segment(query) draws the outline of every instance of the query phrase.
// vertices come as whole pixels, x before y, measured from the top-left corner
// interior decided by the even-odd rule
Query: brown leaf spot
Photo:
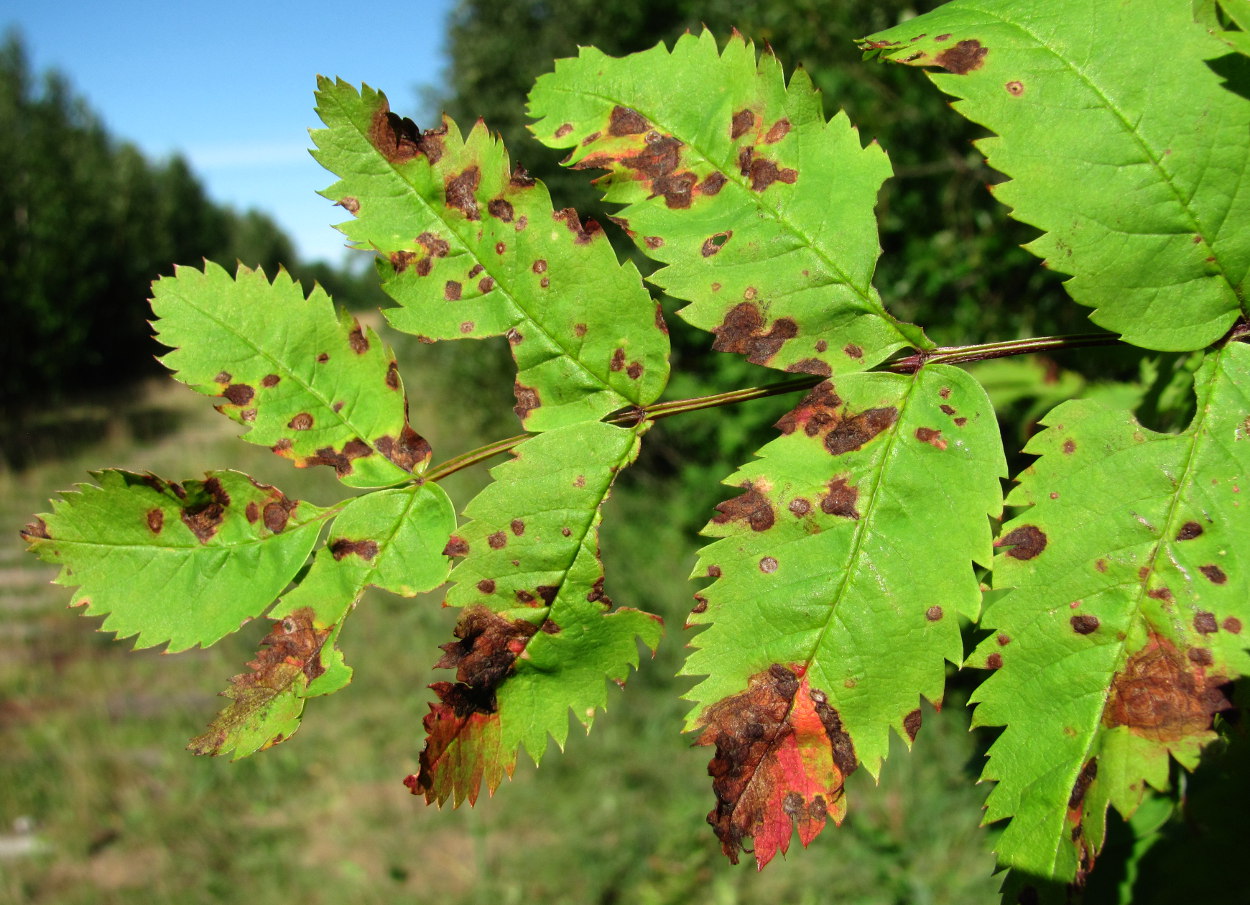
[[[450,280],[446,282],[444,289],[444,299],[450,301],[455,301],[460,299],[462,295],[462,283]]]
[[[326,363],[330,357],[328,353],[322,352],[316,358],[317,363]]]
[[[277,385],[281,379],[279,375],[275,374],[270,374],[262,378],[261,385],[265,388],[271,388]]]
[[[498,531],[488,536],[487,541],[490,548],[496,550],[501,549],[506,546],[507,542],[506,534],[502,531]]]
[[[640,378],[643,371],[643,365],[639,362],[635,361],[630,363],[625,370],[627,377],[633,380],[636,380]]]
[[[496,284],[495,280],[491,276],[487,276],[479,280],[477,288],[480,294],[485,295],[492,291]]]
[[[298,431],[305,431],[311,429],[314,424],[314,420],[311,414],[302,411],[292,418],[288,423],[288,428]]]
[[[1097,763],[1095,759],[1090,759],[1083,767],[1075,782],[1068,801],[1068,811],[1075,811],[1081,808],[1083,801],[1089,787],[1097,775]]]
[[[831,455],[838,455],[857,450],[894,425],[898,417],[898,410],[893,407],[882,407],[870,409],[849,417],[843,417],[825,436],[824,446]]]
[[[752,191],[762,192],[774,183],[779,181],[788,184],[794,184],[797,179],[797,171],[789,168],[779,168],[774,161],[754,156],[754,148],[742,148],[738,160],[741,174],[750,179]]]
[[[354,216],[359,212],[360,208],[359,200],[354,197],[348,196],[341,199],[336,203]]]
[[[713,564],[708,566],[706,575],[710,578],[720,578],[723,573],[721,567],[718,565]]]
[[[226,507],[230,505],[230,497],[216,477],[206,480],[198,491],[191,498],[195,502],[181,510],[181,519],[201,544],[206,544],[216,533],[224,519]]]
[[[563,123],[554,131],[554,137],[561,138],[565,136],[573,131],[573,127],[571,123]]]
[[[587,245],[598,235],[602,234],[602,228],[598,222],[592,219],[588,219],[583,223],[573,208],[569,207],[552,213],[553,219],[557,221],[563,221],[567,227],[575,236],[575,245]]]
[[[733,234],[733,230],[727,230],[708,237],[703,243],[701,249],[701,255],[706,258],[717,254]]]
[[[775,144],[786,136],[791,129],[791,124],[789,120],[785,118],[781,118],[768,130],[763,139],[763,143],[768,144]]]
[[[480,183],[481,176],[479,168],[475,165],[471,165],[459,174],[446,180],[445,185],[446,206],[458,210],[470,221],[475,221],[481,219],[475,193]]]
[[[1242,621],[1236,617],[1230,616],[1225,619],[1222,624],[1225,631],[1227,631],[1232,634],[1240,634],[1242,627]]]
[[[775,516],[766,496],[748,484],[745,492],[738,496],[725,501],[716,506],[717,514],[711,519],[714,524],[722,524],[732,521],[743,521],[755,532],[766,531],[774,526]]]
[[[759,563],[759,567],[760,571],[766,574],[770,574],[776,572],[778,568],[778,562],[774,557],[768,556],[761,559]]]
[[[928,621],[935,622],[941,620],[944,614],[943,608],[939,605],[932,605],[926,611],[926,618]]]
[[[436,163],[442,155],[442,138],[446,131],[445,126],[422,133],[411,119],[400,117],[389,110],[389,106],[385,102],[373,115],[367,139],[391,163],[403,163],[414,158],[419,154],[425,154],[430,163]]]
[[[1179,530],[1176,536],[1176,541],[1187,541],[1198,537],[1203,533],[1203,529],[1200,524],[1194,521],[1187,521]]]
[[[1071,454],[1076,450],[1076,445],[1074,441],[1069,439],[1063,443],[1062,450],[1064,454]]]
[[[486,596],[494,593],[496,589],[496,584],[494,580],[490,579],[481,579],[476,585],[478,591]]]
[[[1129,658],[1123,669],[1114,679],[1103,720],[1110,726],[1126,726],[1136,734],[1164,743],[1177,741],[1209,731],[1214,713],[1229,709],[1231,704],[1221,688],[1222,680],[1193,673],[1171,642],[1153,633],[1144,647]]]
[[[828,482],[826,495],[821,499],[821,510],[827,514],[858,520],[860,516],[856,508],[858,489],[853,486],[848,486],[846,477],[839,477]]]
[[[686,171],[679,172],[681,142],[672,136],[662,136],[652,131],[647,133],[644,146],[636,155],[619,158],[621,164],[638,172],[641,179],[650,182],[651,197],[663,196],[667,207],[671,209],[690,208],[692,191],[697,179],[694,173]],[[579,163],[578,167],[599,165],[588,159]]]
[[[1218,631],[1218,627],[1216,619],[1213,613],[1207,612],[1199,612],[1194,615],[1193,624],[1196,632],[1204,635],[1214,633]]]
[[[295,502],[288,499],[284,496],[280,496],[279,499],[267,503],[262,510],[262,520],[268,530],[275,534],[281,533],[285,528],[289,520],[290,514],[296,506]]]
[[[957,75],[962,75],[980,68],[984,65],[984,59],[988,52],[988,48],[983,47],[978,40],[961,40],[957,44],[937,55],[934,62],[938,65]]]
[[[230,404],[237,406],[244,406],[251,402],[255,394],[254,390],[250,385],[244,384],[232,384],[225,389],[221,395],[227,399]]]
[[[853,344],[847,344],[843,349],[844,354],[851,358],[858,360],[863,359],[863,350],[860,346]]]
[[[789,505],[789,510],[797,517],[802,517],[808,514],[812,509],[810,501],[804,498],[795,498]]]
[[[801,427],[808,438],[825,434],[839,421],[839,407],[842,403],[830,382],[826,381],[813,388],[792,411],[783,416],[775,425],[783,434],[788,435]]]
[[[616,372],[622,371],[625,365],[625,353],[623,349],[619,348],[614,350],[609,366],[611,371]]]
[[[233,380],[232,376],[229,372],[221,371],[215,376],[214,381],[219,384],[228,384]]]
[[[250,501],[245,508],[245,515],[248,522],[253,524],[260,519],[260,506],[254,501]]]
[[[705,196],[713,196],[719,193],[726,183],[727,179],[721,172],[717,171],[708,175],[697,187],[700,193]]]
[[[741,302],[728,312],[724,322],[711,330],[716,338],[713,344],[713,350],[744,354],[751,363],[765,365],[777,354],[784,342],[798,335],[798,326],[791,318],[780,318],[765,331],[764,318],[758,306],[749,302]]]
[[[442,552],[444,556],[455,557],[461,557],[466,556],[469,552],[469,546],[466,540],[460,536],[452,535],[449,539]]]
[[[1035,526],[1027,525],[1015,529],[1006,535],[997,539],[994,545],[998,547],[1009,547],[1006,555],[1019,560],[1031,560],[1045,550],[1047,543],[1047,535]]]
[[[418,257],[416,252],[409,250],[401,250],[390,253],[389,260],[393,270],[398,274],[407,270]]]
[[[1215,584],[1220,585],[1226,584],[1228,579],[1226,574],[1218,565],[1212,564],[1207,564],[1199,567],[1199,571],[1210,581]]]
[[[731,139],[736,139],[740,137],[753,127],[755,122],[755,115],[750,109],[744,109],[734,114],[731,120],[731,129],[730,131]]]
[[[525,522],[520,519],[513,519],[510,524],[510,529],[514,536],[520,536],[524,534],[525,530]]]
[[[645,133],[650,127],[646,119],[637,112],[632,109],[616,105],[611,112],[608,131],[611,136],[621,136]]]
[[[941,437],[941,430],[925,427],[921,427],[916,430],[915,435],[917,439],[939,450],[946,450],[948,445],[946,440]]]
[[[1202,667],[1212,666],[1214,663],[1214,659],[1210,650],[1203,648],[1192,648],[1188,650],[1187,655],[1190,661]]]
[[[1090,634],[1098,629],[1100,622],[1097,617],[1090,615],[1083,614],[1072,616],[1070,620],[1073,630],[1076,634],[1086,635]]]
[[[1025,87],[1022,81],[1016,80],[1007,82],[1004,86],[1008,93],[1015,97],[1021,97],[1025,92]]]
[[[987,669],[995,670],[1000,669],[1003,665],[1003,660],[1002,655],[996,652],[988,656],[986,662]]]
[[[704,596],[697,594],[694,595],[695,604],[691,610],[691,614],[699,614],[707,611],[708,605],[708,600]]]
[[[468,272],[467,277],[470,279],[476,277],[483,272],[485,268],[482,264],[478,263],[473,266]]]
[[[408,425],[404,425],[398,440],[388,435],[377,438],[374,443],[375,448],[387,459],[404,470],[409,472],[428,461],[432,455],[432,449],[429,443]]]
[[[1009,636],[1004,633],[999,633],[996,638],[996,642],[1001,646],[1005,646],[1010,643],[1011,640]]]
[[[488,202],[487,208],[490,215],[506,223],[514,221],[514,209],[512,204],[506,200],[499,197]]]
[[[154,534],[160,534],[163,527],[164,517],[164,511],[158,508],[155,508],[148,511],[146,515],[146,520],[149,530]]]
[[[828,377],[832,375],[832,369],[827,363],[820,359],[814,358],[806,358],[793,362],[785,368],[786,372],[812,374],[817,376]]]
[[[367,352],[369,348],[369,343],[359,322],[354,320],[354,327],[349,333],[348,338],[349,344],[353,352],[357,354],[363,354]]]
[[[904,716],[903,725],[909,739],[914,742],[921,727],[922,723],[922,713],[918,707]]]
[[[376,541],[369,539],[355,541],[344,538],[338,538],[328,546],[334,559],[338,561],[350,555],[357,556],[366,561],[371,561],[378,555],[379,547]]]

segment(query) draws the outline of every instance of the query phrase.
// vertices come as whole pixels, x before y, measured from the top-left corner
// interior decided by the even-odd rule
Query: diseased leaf
[[[346,505],[335,520],[326,545],[317,554],[307,574],[269,614],[276,621],[246,673],[234,677],[223,695],[232,701],[189,747],[197,754],[232,754],[235,760],[283,741],[297,731],[306,699],[340,690],[351,680],[352,671],[335,645],[344,621],[369,584],[409,596],[439,586],[447,577],[450,563],[442,551],[456,522],[451,502],[437,484],[426,484],[385,490],[355,498]]]
[[[1011,819],[997,846],[1001,863],[1031,874],[1069,881],[1087,871],[1102,844],[1107,803],[1130,816],[1149,785],[1161,790],[1168,786],[1168,755],[1192,770],[1204,745],[1213,739],[1212,717],[1229,706],[1225,684],[1250,671],[1244,627],[1250,623],[1250,527],[1240,507],[1242,487],[1250,470],[1250,348],[1234,342],[1211,354],[1196,376],[1197,413],[1187,430],[1178,434],[1158,434],[1141,426],[1130,414],[1083,401],[1065,402],[1043,420],[1047,427],[1025,449],[1041,457],[1025,471],[1007,502],[1029,508],[1004,526],[993,576],[996,586],[1014,589],[988,607],[983,624],[994,631],[968,662],[997,671],[974,693],[976,725],[1008,726],[991,750],[984,777],[998,781],[988,800],[986,820]]]
[[[446,604],[465,608],[454,633],[459,640],[445,645],[438,666],[456,670],[456,681],[431,685],[439,697],[424,721],[428,735],[419,773],[406,780],[411,789],[431,802],[476,800],[482,780],[491,793],[512,769],[521,744],[538,763],[550,735],[562,748],[567,737],[569,710],[589,729],[596,711],[606,706],[606,679],[622,682],[638,660],[637,637],[654,650],[662,631],[659,617],[613,604],[604,594],[604,575],[598,548],[599,514],[619,471],[636,459],[641,432],[591,421],[543,433],[518,446],[513,460],[492,470],[494,481],[464,510],[470,521],[452,536],[446,551],[462,560],[454,570]]]
[[[203,272],[183,267],[152,285],[157,339],[175,349],[161,359],[179,380],[206,395],[225,398],[217,409],[249,429],[242,437],[293,460],[297,468],[328,464],[349,487],[378,487],[397,483],[423,471],[431,455],[430,445],[408,426],[406,399],[394,357],[374,333],[345,312],[336,317],[330,298],[317,286],[306,299],[302,288],[283,271],[270,283],[262,272],[240,267],[235,279],[216,264],[207,263]]]
[[[1250,168],[1250,99],[1227,88],[1218,70],[1228,47],[1193,20],[1189,4],[1170,0],[1113,4],[1075,0],[1029,5],[1007,0],[959,0],[863,40],[866,46],[897,62],[948,70],[930,77],[940,89],[960,99],[954,109],[997,134],[977,143],[991,165],[1012,178],[994,190],[1016,218],[1045,232],[1027,247],[1054,269],[1074,275],[1065,285],[1075,301],[1096,309],[1091,319],[1137,345],[1160,350],[1196,350],[1216,341],[1247,310],[1247,274],[1250,264]]]
[[[304,564],[325,520],[335,511],[285,497],[280,491],[234,471],[209,472],[204,481],[168,482],[154,476],[109,469],[95,474],[100,485],[81,484],[23,531],[23,537],[41,559],[63,566],[56,583],[77,588],[70,605],[86,607],[85,615],[107,615],[101,628],[124,638],[137,634],[136,649],[168,642],[169,652],[213,644],[268,608]]]
[[[703,730],[697,743],[718,748],[711,768],[718,804],[710,819],[732,860],[746,836],[754,836],[759,866],[788,845],[790,820],[794,818],[805,846],[824,823],[816,795],[837,823],[842,819],[841,781],[859,762],[876,777],[888,748],[889,729],[910,740],[919,728],[919,697],[941,705],[945,662],[962,659],[958,615],[976,618],[981,592],[972,564],[991,561],[991,537],[987,516],[1001,510],[1000,478],[1006,470],[992,407],[979,385],[960,369],[934,364],[910,376],[886,373],[848,375],[820,385],[777,424],[783,434],[726,481],[744,491],[721,505],[704,533],[721,537],[703,549],[695,573],[716,579],[699,597],[690,624],[712,624],[696,641],[683,673],[708,677],[689,694],[697,703],[690,726]]]
[[[769,53],[757,63],[754,47],[736,35],[719,54],[714,36],[680,37],[671,53],[662,45],[618,60],[589,47],[538,80],[529,98],[536,137],[552,147],[573,148],[566,162],[575,168],[604,168],[609,174],[599,179],[606,200],[625,204],[619,220],[646,254],[668,265],[648,278],[671,295],[692,302],[680,312],[687,321],[715,335],[714,349],[743,354],[752,362],[783,370],[826,375],[869,368],[903,346],[932,347],[919,328],[896,320],[886,311],[871,282],[879,251],[874,209],[881,184],[891,173],[887,157],[875,143],[865,147],[843,112],[826,122],[819,95],[802,69],[795,73],[787,89],[780,63]]]
[[[392,326],[430,340],[507,336],[517,363],[516,412],[528,430],[545,430],[577,421],[596,420],[619,409],[656,400],[668,380],[668,338],[663,319],[632,264],[620,266],[598,223],[581,221],[572,209],[553,211],[546,188],[520,171],[511,172],[506,152],[479,121],[465,139],[446,117],[440,128],[422,133],[411,122],[392,113],[383,94],[324,79],[319,82],[318,111],[328,129],[313,132],[317,160],[342,179],[324,192],[357,218],[339,226],[358,247],[380,252],[384,287],[401,305],[385,312]]]

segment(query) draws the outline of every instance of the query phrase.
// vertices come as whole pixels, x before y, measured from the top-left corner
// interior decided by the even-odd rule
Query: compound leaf
[[[520,744],[537,763],[551,735],[562,748],[567,738],[569,709],[589,729],[596,711],[606,706],[606,679],[622,682],[638,660],[637,637],[654,650],[662,630],[659,618],[631,608],[614,608],[604,593],[604,575],[598,548],[599,514],[619,471],[636,459],[641,432],[593,421],[556,429],[529,439],[515,450],[515,459],[492,470],[493,481],[464,511],[471,520],[448,541],[448,552],[463,559],[454,569],[446,604],[465,608],[439,666],[456,670],[456,681],[433,684],[439,699],[424,720],[428,735],[418,774],[407,778],[411,790],[432,802],[476,800],[482,781],[492,793],[506,774],[511,775]]]
[[[827,122],[817,92],[804,72],[796,72],[787,88],[780,63],[769,53],[757,64],[754,47],[735,34],[721,54],[712,34],[680,37],[671,53],[662,45],[618,60],[589,47],[538,80],[529,98],[536,136],[549,146],[574,149],[566,162],[576,168],[604,168],[609,174],[599,179],[606,200],[626,204],[620,219],[645,253],[668,265],[648,278],[670,294],[692,303],[680,312],[687,321],[715,335],[715,349],[744,354],[750,361],[778,369],[824,375],[866,369],[903,346],[931,347],[920,329],[888,314],[871,283],[879,251],[874,208],[878,192],[891,167],[885,154],[874,142],[865,147],[843,112]]]
[[[349,487],[376,487],[398,483],[423,470],[431,455],[430,445],[408,425],[406,399],[394,357],[375,334],[346,313],[336,316],[330,298],[317,286],[306,299],[302,288],[283,271],[270,283],[262,272],[240,267],[234,279],[219,266],[208,262],[203,272],[179,266],[174,277],[160,279],[152,286],[157,339],[175,349],[161,359],[179,379],[201,393],[226,399],[217,409],[249,429],[242,437],[291,459],[298,468],[328,464]]]
[[[1192,350],[1211,344],[1248,310],[1246,277],[1250,264],[1250,148],[1250,99],[1225,85],[1219,71],[1230,48],[1193,21],[1189,4],[1170,0],[1117,4],[1070,1],[1025,5],[1011,0],[958,0],[864,40],[866,46],[897,62],[947,69],[930,77],[940,89],[959,98],[954,109],[997,134],[978,143],[990,164],[1012,178],[994,192],[1018,219],[1045,232],[1028,247],[1054,269],[1074,275],[1066,285],[1074,300],[1096,309],[1090,318],[1135,344],[1160,350]]]
[[[516,411],[527,429],[539,431],[582,420],[596,420],[618,409],[655,401],[668,380],[668,338],[663,319],[632,264],[620,265],[600,227],[592,221],[583,224],[572,208],[554,212],[546,188],[520,171],[510,173],[508,155],[480,121],[465,138],[448,118],[439,129],[421,133],[412,123],[393,114],[383,94],[324,79],[319,81],[318,112],[328,129],[313,132],[318,160],[341,179],[323,193],[346,208],[357,218],[339,226],[359,247],[380,252],[386,291],[401,304],[385,313],[392,325],[429,341],[507,335],[517,364]]]
[[[285,497],[280,491],[234,471],[209,472],[204,481],[168,482],[154,476],[109,469],[95,474],[100,486],[81,484],[25,529],[22,535],[41,559],[64,566],[55,583],[78,587],[70,604],[86,606],[85,615],[108,615],[101,628],[125,638],[137,634],[136,649],[168,642],[169,652],[213,644],[268,608],[305,563],[325,520],[335,511]]]
[[[450,500],[437,484],[411,485],[361,496],[347,503],[335,519],[327,543],[316,555],[307,574],[268,615],[276,621],[246,673],[234,677],[223,695],[232,700],[202,735],[191,741],[190,749],[198,754],[232,754],[236,760],[288,739],[298,728],[306,699],[340,690],[351,680],[352,671],[335,645],[344,621],[370,584],[408,596],[436,587],[446,579],[450,564],[442,551],[456,521]]]
[[[969,659],[973,665],[997,670],[976,692],[976,724],[1008,726],[990,750],[984,778],[998,781],[987,802],[987,821],[1012,817],[997,846],[1002,863],[1027,873],[1069,881],[1088,868],[1102,844],[1108,802],[1128,817],[1141,800],[1146,786],[1167,788],[1169,755],[1190,769],[1213,734],[1213,715],[1230,706],[1223,686],[1250,670],[1243,629],[1250,621],[1250,526],[1240,508],[1240,491],[1250,470],[1250,347],[1233,342],[1209,355],[1196,376],[1197,412],[1190,426],[1180,434],[1158,434],[1141,426],[1129,413],[1085,401],[1065,402],[1043,420],[1047,427],[1025,449],[1041,457],[1025,471],[1007,502],[1029,508],[1004,526],[994,570],[995,585],[1012,589],[988,607],[983,624],[995,631]]]
[[[888,747],[890,729],[911,740],[920,726],[919,697],[941,704],[945,662],[961,660],[959,615],[975,618],[981,597],[973,563],[989,564],[992,553],[988,515],[1001,511],[1000,478],[1006,470],[993,411],[980,385],[960,369],[935,364],[909,376],[886,373],[854,374],[821,384],[777,424],[784,435],[761,448],[756,459],[726,480],[744,493],[721,504],[704,533],[720,537],[701,551],[696,573],[716,579],[702,594],[689,622],[712,625],[698,638],[683,673],[708,677],[692,691],[691,727],[702,729],[697,744],[717,746],[710,769],[718,806],[709,816],[727,856],[735,861],[746,837],[753,837],[759,866],[788,848],[792,819],[805,846],[831,816],[839,823],[845,811],[841,781],[861,762],[876,776]]]

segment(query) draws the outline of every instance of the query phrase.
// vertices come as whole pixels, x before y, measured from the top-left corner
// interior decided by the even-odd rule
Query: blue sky
[[[387,93],[393,109],[429,125],[420,87],[438,85],[446,61],[442,52],[446,18],[455,0],[418,0],[354,5],[324,0],[190,3],[129,0],[9,3],[0,13],[0,32],[17,26],[36,72],[53,66],[65,73],[114,136],[133,142],[154,159],[179,151],[188,159],[214,199],[241,209],[255,206],[271,214],[296,242],[302,256],[340,262],[344,256],[343,239],[329,224],[344,220],[343,212],[315,193],[334,179],[309,157],[308,129],[320,125],[312,109],[316,75],[338,76],[357,84],[365,82]]]

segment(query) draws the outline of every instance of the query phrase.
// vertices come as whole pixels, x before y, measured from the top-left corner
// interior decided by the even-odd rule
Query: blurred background
[[[852,41],[937,4],[896,0],[423,0],[352,8],[312,0],[298,4],[32,3],[0,14],[0,527],[0,903],[426,902],[669,903],[996,902],[988,832],[978,827],[984,788],[973,784],[987,738],[969,733],[964,680],[956,679],[941,714],[929,710],[911,756],[899,743],[876,788],[862,770],[850,780],[848,821],[761,873],[726,864],[704,817],[712,803],[703,751],[680,735],[689,680],[678,680],[697,531],[725,491],[717,483],[774,433],[770,426],[795,400],[778,398],[661,423],[605,514],[603,546],[612,598],[664,615],[670,634],[587,738],[575,732],[564,757],[552,753],[472,810],[438,812],[411,798],[400,780],[416,768],[432,665],[455,620],[435,596],[411,600],[368,594],[348,625],[342,645],[357,674],[352,687],[311,704],[295,739],[238,764],[192,757],[182,748],[219,709],[216,694],[256,651],[263,620],[207,652],[135,653],[64,609],[71,591],[48,585],[55,572],[24,553],[16,532],[56,494],[107,465],[189,479],[210,468],[235,467],[323,506],[344,495],[332,475],[290,469],[284,460],[235,439],[236,428],[200,397],[163,376],[146,318],[149,281],[202,258],[289,271],[377,324],[381,296],[367,254],[347,251],[331,226],[345,215],[314,192],[333,181],[306,154],[317,73],[384,89],[394,109],[429,128],[443,110],[466,125],[480,117],[502,134],[515,160],[549,183],[556,201],[607,221],[583,177],[559,171],[556,155],[527,138],[524,98],[534,79],[582,44],[628,54],[706,25],[724,39],[733,28],[814,77],[830,115],[839,108],[890,153],[896,175],[880,197],[883,255],[875,282],[889,307],[947,344],[1090,330],[1055,278],[1019,247],[1032,234],[1006,218],[984,187],[997,179],[970,144],[978,135],[915,70],[862,63]],[[443,459],[515,432],[507,350],[503,343],[421,345],[391,333],[412,400],[412,421]],[[1183,366],[1120,354],[990,363],[979,372],[1008,423],[1007,448],[1017,450],[1041,411],[1081,391],[1142,402],[1130,379]],[[676,369],[670,399],[776,379],[733,356],[708,355],[708,339],[671,318]],[[448,488],[460,506],[488,479],[484,471],[458,475]],[[467,382],[481,395],[444,408],[439,398]]]

